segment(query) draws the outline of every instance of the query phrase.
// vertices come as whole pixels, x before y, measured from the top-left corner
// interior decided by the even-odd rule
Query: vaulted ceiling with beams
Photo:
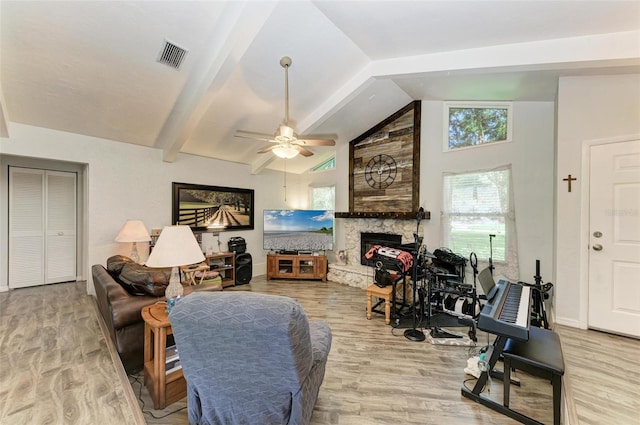
[[[172,162],[180,152],[250,165],[251,172],[258,173],[264,168],[282,169],[284,161],[270,153],[256,153],[270,143],[233,137],[238,130],[273,134],[284,119],[285,80],[280,58],[288,55],[294,60],[289,70],[290,113],[292,124],[299,134],[335,134],[336,146],[310,146],[315,155],[287,160],[287,172],[302,173],[331,156],[333,152],[412,100],[483,100],[554,101],[559,76],[616,74],[640,72],[640,1],[255,1],[39,1],[5,1],[0,1],[0,125],[4,137],[10,137],[13,122],[163,149],[163,160]],[[187,51],[178,70],[157,61],[167,41]]]

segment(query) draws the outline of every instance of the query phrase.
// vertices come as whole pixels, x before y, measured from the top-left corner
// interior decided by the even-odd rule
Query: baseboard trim
[[[581,329],[586,329],[585,327],[581,326],[581,322],[577,320],[573,319],[564,318],[560,317],[556,317],[555,319],[555,323],[560,325]]]

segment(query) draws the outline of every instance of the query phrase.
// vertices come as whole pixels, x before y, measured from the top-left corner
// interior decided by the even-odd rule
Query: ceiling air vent
[[[158,59],[158,62],[165,64],[178,70],[188,51],[166,40],[161,53]]]

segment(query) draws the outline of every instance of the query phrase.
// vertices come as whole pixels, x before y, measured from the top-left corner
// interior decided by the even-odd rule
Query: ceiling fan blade
[[[335,146],[335,140],[331,139],[322,139],[308,138],[304,137],[306,138],[301,138],[296,141],[297,144],[307,146]]]
[[[299,151],[299,152],[302,156],[309,157],[313,155],[314,153],[299,145],[292,145],[295,149]]]
[[[257,153],[266,153],[270,152],[275,148],[279,146],[279,144],[276,145],[268,146],[258,151]]]
[[[245,138],[249,139],[266,141],[271,142],[275,142],[274,137],[271,135],[262,133],[246,131],[239,130],[235,132],[234,136],[240,138]]]

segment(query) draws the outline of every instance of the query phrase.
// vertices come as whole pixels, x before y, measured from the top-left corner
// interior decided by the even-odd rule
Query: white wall
[[[551,281],[554,261],[553,256],[553,223],[554,127],[554,102],[513,102],[513,141],[443,153],[443,101],[422,101],[422,131],[420,187],[420,205],[431,212],[431,219],[425,223],[424,241],[430,251],[443,246],[441,227],[442,195],[442,177],[444,172],[458,172],[488,169],[508,164],[512,164],[520,276],[520,280],[534,282],[535,260],[541,260],[541,275],[545,281]],[[497,263],[495,272],[500,273],[500,267]]]
[[[491,168],[512,163],[519,257],[520,279],[531,283],[535,274],[535,259],[541,260],[541,274],[545,282],[553,280],[554,260],[553,244],[554,176],[555,105],[551,102],[514,102],[513,142],[443,153],[443,101],[422,101],[420,192],[420,205],[431,212],[431,219],[424,221],[424,242],[431,251],[444,245],[441,239],[440,216],[442,205],[442,176],[444,172],[459,172]],[[339,145],[336,157],[336,169],[332,175],[309,175],[309,182],[316,185],[319,181],[328,184],[336,184],[336,211],[349,211],[348,178],[348,145]],[[340,223],[346,219],[337,219],[335,252],[345,247],[345,237]]]
[[[583,185],[584,179],[582,172],[588,150],[584,148],[595,141],[637,138],[640,133],[640,74],[614,76],[562,77],[559,82],[558,106],[557,159],[557,207],[555,212],[557,225],[556,246],[557,253],[556,268],[556,322],[583,328],[587,328],[587,304],[588,236],[587,207],[585,194],[588,189]],[[578,180],[573,182],[571,194],[567,190],[567,183],[561,180],[570,174]]]
[[[128,254],[130,247],[125,244],[117,244],[113,240],[123,223],[130,218],[142,219],[148,228],[160,228],[171,223],[171,182],[179,182],[255,189],[255,230],[228,232],[221,232],[222,249],[226,250],[228,237],[241,236],[247,240],[247,251],[252,254],[254,275],[265,274],[266,255],[262,249],[262,209],[267,208],[284,208],[282,193],[282,173],[276,173],[268,170],[259,175],[250,175],[248,166],[189,155],[180,154],[174,163],[162,162],[161,150],[85,136],[12,123],[9,139],[0,138],[0,151],[3,155],[13,155],[86,164],[86,200],[87,204],[86,227],[87,254],[82,277],[88,279],[88,290],[93,293],[90,271],[91,264],[104,264],[109,256],[118,253]],[[0,219],[0,245],[4,254],[7,246],[7,218],[4,214]],[[0,261],[0,290],[6,290],[8,273],[6,255]],[[0,178],[6,180],[7,173],[3,172]],[[292,185],[297,186],[297,176]],[[1,187],[7,187],[5,181]]]
[[[340,141],[336,147],[336,168],[332,169],[305,173],[300,176],[301,195],[300,199],[306,201],[298,208],[310,208],[310,187],[334,186],[336,200],[335,207],[335,211],[348,211],[348,142]],[[330,252],[325,252],[329,263],[335,262],[335,255],[339,250],[344,248],[344,239],[342,219],[337,219],[334,224],[334,249]],[[347,150],[346,160],[339,152],[345,149]],[[339,245],[337,241],[341,241]]]

